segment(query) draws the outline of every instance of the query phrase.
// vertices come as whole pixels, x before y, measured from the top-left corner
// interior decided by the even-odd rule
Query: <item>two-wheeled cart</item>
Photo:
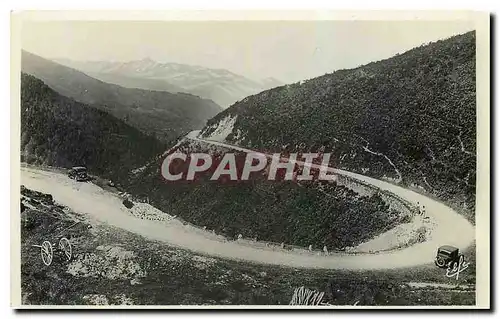
[[[56,235],[56,239],[52,241],[48,240],[43,241],[41,245],[32,245],[32,247],[40,248],[41,259],[46,266],[50,266],[54,258],[54,253],[57,251],[64,261],[71,261],[73,254],[73,249],[70,241],[67,237],[61,236],[57,237]],[[60,234],[80,223],[80,221],[78,221],[73,224],[60,232]]]
[[[54,251],[59,251],[64,257],[67,261],[70,261],[72,257],[72,247],[70,242],[65,236],[59,239],[58,243],[52,243],[46,240],[40,245],[32,245],[32,247],[36,247],[40,248],[42,262],[47,266],[50,266],[53,260],[54,255]]]

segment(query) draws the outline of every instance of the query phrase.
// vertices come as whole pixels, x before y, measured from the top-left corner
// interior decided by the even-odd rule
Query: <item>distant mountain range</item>
[[[274,87],[284,85],[279,80],[272,78],[267,78],[260,81],[256,81],[223,69],[213,69],[197,66],[175,63],[162,63],[147,59],[124,62],[92,61],[76,61],[65,59],[55,59],[59,63],[81,71],[99,80],[131,88],[135,88],[165,91],[174,93],[179,92],[190,93],[205,98],[210,99],[225,108],[246,97]]]
[[[82,72],[43,58],[23,50],[21,68],[24,73],[30,74],[40,79],[47,85],[60,94],[105,111],[148,134],[152,134],[161,140],[171,140],[194,129],[203,127],[208,119],[213,117],[222,110],[220,106],[210,100],[189,94],[181,93],[174,94],[169,92],[127,88],[117,85],[104,82],[94,78]]]

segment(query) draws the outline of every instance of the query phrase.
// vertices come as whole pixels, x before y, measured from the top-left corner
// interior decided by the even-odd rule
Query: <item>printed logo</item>
[[[459,274],[465,270],[467,269],[470,264],[465,261],[465,259],[463,259],[461,263],[459,262],[455,262],[450,264],[447,269],[446,273],[446,277],[451,278],[455,277],[457,281],[459,278]]]

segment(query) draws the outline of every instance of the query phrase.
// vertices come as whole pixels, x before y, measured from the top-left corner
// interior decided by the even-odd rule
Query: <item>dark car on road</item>
[[[68,175],[71,179],[75,179],[77,181],[81,182],[90,180],[89,176],[88,176],[86,167],[78,166],[77,167],[73,167],[69,170]]]
[[[441,268],[454,268],[456,262],[457,266],[463,263],[465,257],[460,253],[458,248],[449,245],[445,245],[438,248],[435,260],[436,265]]]

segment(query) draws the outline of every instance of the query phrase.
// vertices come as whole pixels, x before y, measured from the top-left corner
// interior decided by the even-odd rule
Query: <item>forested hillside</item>
[[[105,177],[117,179],[122,178],[126,179],[131,169],[142,164],[163,150],[165,146],[154,138],[145,134],[107,113],[77,102],[72,99],[59,95],[37,78],[23,73],[21,77],[21,160],[29,163],[65,167],[84,165],[88,167],[92,173]]]
[[[127,88],[97,80],[81,72],[45,59],[25,51],[22,51],[22,71],[40,79],[59,94],[72,98],[79,102],[90,105],[105,111],[148,134],[154,134],[157,138],[167,141],[175,138],[194,129],[203,127],[208,119],[214,116],[223,109],[210,100],[200,98],[196,96],[184,93],[175,94],[166,92]]]
[[[337,183],[319,182],[269,181],[266,176],[257,174],[248,181],[232,182],[210,181],[211,172],[197,175],[197,182],[187,181],[168,182],[163,179],[160,172],[161,158],[138,170],[127,186],[127,190],[138,197],[145,198],[156,207],[173,215],[232,239],[236,239],[239,234],[246,238],[296,245],[306,248],[311,245],[317,249],[326,245],[331,249],[339,249],[355,246],[397,225],[411,220],[411,216],[392,208],[377,194],[363,196]],[[174,150],[187,154],[202,152],[208,152],[219,159],[230,149],[209,147],[203,143],[198,144],[185,141]]]
[[[331,152],[338,167],[380,178],[388,178],[403,185],[417,187],[469,211],[473,211],[475,204],[476,154],[475,31],[419,47],[391,58],[349,70],[341,70],[316,78],[291,85],[282,86],[247,98],[219,114],[210,121],[202,133],[203,138],[212,138],[220,132],[230,130],[231,134],[225,137],[226,142],[264,151],[318,151]]]

